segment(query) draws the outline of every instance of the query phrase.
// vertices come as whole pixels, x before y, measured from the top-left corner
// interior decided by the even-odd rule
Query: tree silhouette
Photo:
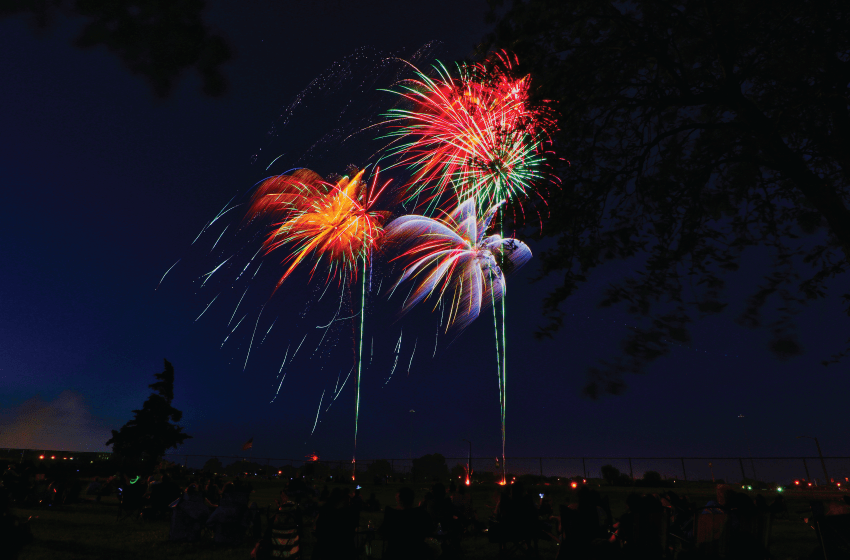
[[[560,116],[555,151],[570,162],[557,168],[564,187],[551,193],[550,216],[541,235],[558,238],[555,248],[542,255],[542,275],[561,274],[564,282],[543,303],[548,322],[537,334],[548,337],[563,323],[559,307],[598,265],[616,259],[635,259],[638,271],[610,285],[601,305],[623,304],[641,325],[622,341],[622,355],[591,370],[586,395],[617,394],[625,388],[624,373],[642,373],[646,364],[668,353],[671,342],[688,342],[691,321],[724,310],[726,281],[739,267],[745,248],[766,246],[773,261],[738,319],[742,325],[771,329],[770,349],[780,358],[801,354],[793,319],[807,301],[826,297],[828,281],[846,272],[850,258],[850,220],[848,182],[850,171],[850,3],[838,1],[772,0],[648,0],[641,2],[533,0],[513,2],[481,47],[512,49],[540,87],[535,95],[556,101]],[[766,306],[774,309],[769,320],[762,317]],[[495,11],[503,2],[489,0]]]
[[[112,437],[105,443],[112,446],[114,455],[122,462],[132,464],[155,464],[164,455],[166,450],[178,446],[192,437],[183,433],[183,428],[175,424],[182,418],[182,412],[171,405],[173,398],[174,368],[170,362],[164,360],[164,371],[153,376],[158,380],[149,386],[154,392],[144,403],[142,409],[133,411],[134,417],[117,431],[112,429]]]
[[[223,472],[224,467],[221,461],[216,457],[212,457],[206,461],[201,470],[206,473],[218,473]]]
[[[0,5],[0,17],[26,13],[37,28],[44,29],[57,17],[65,14],[84,17],[88,20],[75,42],[80,47],[104,46],[117,55],[131,72],[146,77],[157,96],[165,97],[172,91],[175,80],[188,69],[195,69],[202,77],[204,93],[211,96],[220,96],[227,90],[227,82],[219,67],[231,57],[230,49],[222,37],[213,33],[203,21],[204,0],[4,0]]]

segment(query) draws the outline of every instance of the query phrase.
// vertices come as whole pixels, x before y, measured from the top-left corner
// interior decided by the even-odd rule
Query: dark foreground
[[[142,520],[135,516],[118,520],[118,502],[114,496],[106,496],[98,503],[89,497],[75,504],[46,507],[38,505],[13,509],[14,513],[22,519],[31,518],[30,525],[34,540],[21,551],[21,559],[146,559],[175,558],[220,560],[249,558],[255,541],[248,537],[242,546],[217,546],[207,533],[198,543],[174,543],[168,541],[169,523],[167,519]],[[770,541],[770,554],[775,559],[793,559],[808,558],[817,545],[815,531],[802,520],[813,496],[803,493],[790,493],[786,498],[790,514],[787,519],[774,519]],[[488,541],[486,534],[472,533],[462,537],[460,556],[469,560],[499,558],[499,546]],[[476,517],[484,523],[493,513],[500,487],[493,485],[474,485],[471,489]],[[275,507],[275,501],[285,484],[280,480],[251,480],[254,490],[251,497],[262,509]],[[555,509],[575,501],[575,493],[567,486],[542,486],[533,490],[550,498]],[[617,520],[626,510],[626,499],[632,488],[595,488],[609,498],[612,516]],[[382,506],[395,505],[395,494],[400,484],[363,487],[364,497],[374,491]],[[707,486],[677,489],[680,495],[687,495],[692,502],[703,504],[715,496],[714,488]],[[312,558],[315,539],[311,524],[306,521],[302,544],[303,558]],[[540,558],[554,559],[558,552],[558,544],[552,539],[540,539],[538,553]],[[379,527],[383,519],[383,512],[362,512],[359,525],[365,530],[368,526]],[[413,485],[417,501],[422,499],[427,491],[424,484]],[[818,494],[814,499],[835,500],[841,497]],[[652,489],[643,488],[640,493],[653,493]],[[766,498],[771,499],[772,493],[764,492]],[[527,555],[518,551],[519,558]]]

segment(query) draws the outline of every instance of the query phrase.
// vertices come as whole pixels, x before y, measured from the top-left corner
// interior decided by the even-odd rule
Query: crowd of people
[[[675,548],[680,559],[702,552],[721,553],[731,558],[766,558],[770,520],[789,518],[788,504],[780,493],[770,503],[760,494],[753,496],[721,483],[708,503],[696,502],[673,491],[645,494],[631,493],[626,499],[626,511],[615,520],[607,496],[586,485],[579,485],[564,504],[553,504],[552,496],[532,490],[520,481],[496,488],[486,519],[479,519],[475,511],[486,511],[483,503],[478,509],[468,486],[435,482],[417,496],[413,486],[400,486],[395,494],[395,504],[382,507],[374,491],[365,498],[360,487],[352,490],[342,485],[330,485],[297,475],[288,481],[272,507],[261,508],[251,498],[254,489],[248,480],[238,477],[228,480],[215,476],[192,476],[174,469],[173,465],[145,478],[124,473],[83,483],[70,474],[59,472],[39,477],[10,465],[0,479],[0,528],[4,541],[21,545],[32,538],[26,524],[11,513],[11,504],[25,505],[28,501],[49,507],[69,503],[83,495],[96,502],[113,493],[119,500],[119,518],[131,516],[170,521],[169,540],[191,542],[206,539],[233,546],[253,541],[253,558],[299,557],[304,537],[313,542],[311,558],[322,560],[353,560],[365,553],[385,558],[419,560],[460,557],[463,535],[484,535],[505,554],[518,547],[525,554],[537,555],[539,540],[557,540],[558,558],[651,558]],[[850,500],[826,504],[821,515],[850,517]],[[362,512],[370,519],[382,521],[377,526],[361,524]]]

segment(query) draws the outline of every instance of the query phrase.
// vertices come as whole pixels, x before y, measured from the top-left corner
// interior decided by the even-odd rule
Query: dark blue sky
[[[360,48],[409,54],[432,39],[443,43],[435,52],[446,62],[466,55],[486,30],[484,1],[438,1],[418,10],[390,1],[357,8],[341,1],[287,10],[272,2],[251,2],[234,12],[213,1],[208,19],[233,45],[236,57],[224,67],[232,87],[222,100],[202,97],[196,77],[183,78],[170,99],[156,100],[145,83],[104,50],[80,50],[69,46],[79,22],[62,21],[39,37],[19,17],[0,21],[0,297],[0,446],[102,448],[109,429],[121,426],[150,393],[147,387],[167,357],[176,367],[175,406],[184,411],[183,425],[192,436],[180,452],[233,455],[253,435],[255,456],[301,457],[316,449],[327,458],[351,457],[353,429],[353,378],[326,413],[339,372],[351,368],[352,338],[347,322],[332,330],[320,352],[311,354],[340,297],[335,285],[320,303],[316,284],[297,274],[274,297],[252,292],[245,302],[246,321],[221,348],[232,312],[244,287],[199,288],[198,276],[217,264],[210,232],[191,245],[198,233],[234,195],[244,194],[283,151],[282,172],[332,126],[306,112],[271,138],[267,133],[282,111],[311,81]],[[733,321],[769,261],[755,250],[735,278],[729,311],[695,325],[693,342],[654,364],[647,375],[629,378],[629,392],[592,402],[579,395],[588,366],[617,353],[620,340],[633,320],[620,310],[595,307],[605,283],[631,271],[629,262],[601,268],[564,307],[568,319],[553,341],[535,341],[542,297],[557,279],[530,284],[539,266],[534,260],[508,281],[508,455],[746,455],[745,421],[754,455],[813,455],[813,443],[793,436],[818,435],[826,455],[850,455],[843,426],[847,364],[823,368],[820,361],[843,346],[848,322],[836,300],[816,303],[799,316],[805,355],[781,363],[766,350],[768,333],[739,328]],[[365,458],[440,452],[451,457],[465,454],[464,438],[474,441],[476,455],[494,456],[500,452],[497,387],[491,318],[487,313],[447,348],[443,341],[432,359],[437,317],[421,310],[395,322],[396,301],[375,295],[368,320],[374,343],[373,363],[364,373],[358,456]],[[324,174],[343,171],[344,159],[371,154],[378,146],[373,144],[335,156],[307,158],[306,163]],[[304,347],[290,365],[276,401],[277,377],[286,349],[308,334]],[[278,322],[244,367],[251,333],[264,333],[276,316]],[[400,331],[404,331],[397,370],[387,383]],[[310,98],[320,112],[343,97]],[[225,293],[198,323],[195,319],[219,290]],[[323,390],[326,394],[315,433],[310,436]],[[271,272],[280,259],[268,258],[263,267]],[[182,259],[156,291],[165,270]]]

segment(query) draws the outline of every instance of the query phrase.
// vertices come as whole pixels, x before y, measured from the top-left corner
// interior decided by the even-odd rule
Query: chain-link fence
[[[609,464],[631,479],[641,479],[649,471],[657,472],[663,479],[694,481],[740,482],[746,479],[790,485],[793,480],[810,481],[821,484],[828,479],[850,486],[850,457],[774,457],[510,457],[506,460],[506,470],[512,476],[532,475],[546,477],[573,478],[602,478],[602,467]],[[380,471],[388,470],[391,476],[404,477],[411,475],[415,458],[360,459],[354,464],[349,460],[313,460],[309,458],[297,459],[269,457],[254,457],[249,454],[237,456],[224,456],[168,454],[167,459],[188,467],[201,469],[213,458],[225,466],[239,462],[261,468],[268,474],[275,471],[307,468],[316,470],[316,474],[344,477],[354,474],[366,474],[374,461],[382,461]],[[497,459],[488,457],[446,457],[445,461],[448,468],[470,465],[474,474],[490,473],[500,477],[501,466],[497,466]]]

